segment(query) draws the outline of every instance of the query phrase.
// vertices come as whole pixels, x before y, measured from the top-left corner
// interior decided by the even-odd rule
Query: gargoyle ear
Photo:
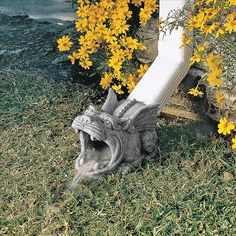
[[[93,105],[89,105],[89,108],[87,108],[91,111],[95,111],[93,112],[97,111],[95,107]]]
[[[89,105],[89,107],[85,110],[84,115],[88,115],[93,114],[98,111],[96,109],[93,105]]]
[[[101,110],[110,114],[114,114],[113,113],[118,104],[117,97],[114,91],[112,90],[114,89],[109,89],[109,92],[105,102],[102,107]]]

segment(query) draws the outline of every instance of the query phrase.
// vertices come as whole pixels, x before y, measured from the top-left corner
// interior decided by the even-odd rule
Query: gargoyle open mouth
[[[102,121],[98,118],[91,117],[87,115],[82,116],[78,116],[74,121],[72,125],[76,132],[80,134],[81,152],[76,161],[77,179],[76,181],[84,177],[93,177],[95,178],[99,175],[113,171],[120,163],[122,160],[124,149],[122,146],[122,141],[120,136],[115,134],[110,130],[110,132],[107,132],[106,128]]]

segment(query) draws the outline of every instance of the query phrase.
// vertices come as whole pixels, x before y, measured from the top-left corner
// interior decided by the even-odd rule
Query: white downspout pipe
[[[129,101],[134,99],[138,101],[142,102],[147,105],[159,104],[161,109],[162,109],[172,94],[186,75],[189,70],[189,63],[192,52],[191,48],[187,46],[180,48],[182,41],[182,36],[185,30],[180,26],[178,30],[174,30],[163,38],[163,34],[160,34],[159,38],[158,47],[158,55],[148,70],[128,97]],[[165,20],[168,14],[171,10],[182,9],[187,2],[187,0],[160,0],[160,19]]]

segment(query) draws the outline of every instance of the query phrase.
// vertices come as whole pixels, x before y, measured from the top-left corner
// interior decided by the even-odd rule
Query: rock
[[[223,87],[218,90],[224,95],[223,105],[222,106],[216,102],[214,92],[212,88],[210,87],[206,88],[208,106],[207,115],[212,119],[218,121],[223,117],[227,117],[231,120],[233,120],[236,124],[236,94],[235,89],[236,91],[236,85],[235,88],[231,90],[230,90],[227,88]]]
[[[219,119],[223,117],[227,117],[232,120],[236,123],[236,65],[235,67],[236,59],[236,39],[235,34],[231,34],[227,37],[220,38],[216,39],[213,39],[215,47],[213,50],[214,53],[222,55],[224,62],[224,68],[226,73],[223,76],[223,83],[221,87],[217,90],[223,94],[224,94],[223,104],[218,104],[215,99],[215,95],[213,87],[207,87],[207,99],[209,107],[207,114],[213,119],[219,121]]]
[[[136,56],[138,60],[142,63],[149,64],[153,62],[157,56],[158,54],[158,42],[157,23],[157,19],[153,18],[148,21],[148,23],[143,27],[141,27],[136,31],[135,36],[146,46],[146,50],[141,51],[141,50],[136,51]]]
[[[225,78],[223,78],[223,82],[222,87],[216,89],[220,92],[220,93],[224,95],[224,97],[222,105],[217,103],[216,99],[215,98],[215,90],[213,87],[209,86],[207,82],[202,78],[205,76],[206,70],[202,67],[200,65],[197,67],[192,67],[188,73],[192,78],[191,80],[192,82],[199,80],[199,84],[205,87],[206,93],[205,91],[206,97],[205,95],[206,103],[205,109],[204,111],[208,117],[218,122],[222,117],[227,117],[232,120],[236,123],[236,85],[234,81],[234,74],[233,74],[231,79]],[[193,82],[192,84],[189,88],[191,87],[195,87],[196,86]]]

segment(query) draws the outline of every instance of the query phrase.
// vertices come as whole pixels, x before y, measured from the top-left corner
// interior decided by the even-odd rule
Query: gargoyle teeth
[[[93,136],[91,135],[90,137],[91,141],[96,141],[97,139]]]
[[[99,168],[99,165],[100,164],[96,163],[93,168],[96,172]]]
[[[79,133],[79,130],[77,129],[74,130],[76,131],[74,132]]]

